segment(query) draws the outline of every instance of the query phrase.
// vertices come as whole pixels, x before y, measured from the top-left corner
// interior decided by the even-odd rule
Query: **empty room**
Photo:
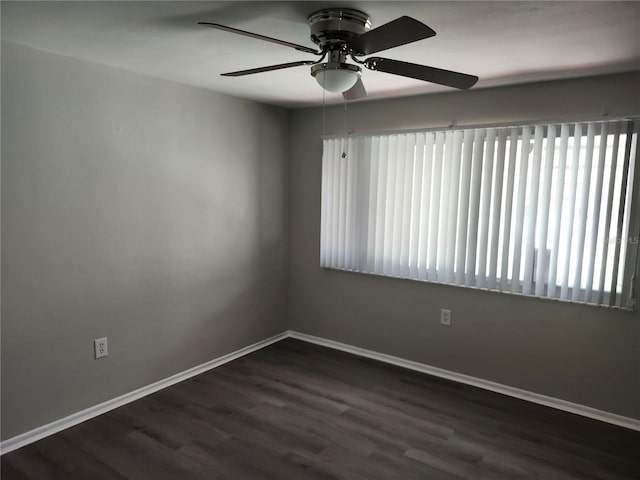
[[[1,267],[0,476],[4,480],[223,480],[640,479],[640,141],[640,1],[271,2],[107,1],[1,1]]]

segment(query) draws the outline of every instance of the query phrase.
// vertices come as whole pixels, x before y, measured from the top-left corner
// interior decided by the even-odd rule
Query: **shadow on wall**
[[[91,63],[3,43],[2,74],[3,116],[2,173],[2,434],[5,439],[100,403],[286,330],[286,193],[285,158],[286,111]],[[93,338],[108,337],[109,357],[93,360]]]

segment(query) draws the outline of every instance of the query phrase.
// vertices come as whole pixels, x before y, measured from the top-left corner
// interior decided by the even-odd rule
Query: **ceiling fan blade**
[[[347,47],[353,51],[355,55],[367,55],[437,35],[435,31],[417,20],[407,16],[403,16],[399,18],[355,37],[347,42]]]
[[[345,100],[355,100],[365,98],[367,95],[367,93],[361,78],[358,78],[356,84],[350,89],[342,93]]]
[[[265,72],[288,68],[299,66],[308,65],[312,65],[316,63],[315,61],[296,61],[298,62],[293,62],[249,69],[245,70],[226,73],[220,74],[223,76],[235,77]]]
[[[372,70],[403,76],[460,89],[468,89],[474,85],[478,80],[477,76],[470,75],[452,71],[406,62],[391,59],[376,57],[372,57],[364,61],[365,67]]]
[[[208,22],[198,22],[198,24],[225,31],[241,35],[250,37],[295,49],[303,52],[315,54],[320,54],[317,50],[312,49],[308,47],[289,42],[258,34],[222,25]]]

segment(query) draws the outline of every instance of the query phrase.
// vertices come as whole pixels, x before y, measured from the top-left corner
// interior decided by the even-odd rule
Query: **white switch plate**
[[[451,325],[451,310],[447,309],[441,309],[441,313],[440,322],[442,325],[449,326]]]
[[[94,345],[95,357],[96,359],[104,357],[108,355],[108,350],[107,339],[108,338],[104,337],[103,338],[95,339],[94,341]]]

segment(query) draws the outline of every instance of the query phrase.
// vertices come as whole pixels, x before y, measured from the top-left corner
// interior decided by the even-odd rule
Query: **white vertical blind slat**
[[[620,305],[622,300],[620,295],[617,295],[616,288],[619,281],[619,275],[621,272],[619,268],[620,262],[624,257],[623,252],[624,213],[626,206],[626,191],[628,183],[626,174],[630,167],[632,140],[630,124],[625,127],[625,144],[623,152],[622,176],[622,180],[618,197],[617,216],[615,230],[615,246],[612,265],[613,269],[610,289],[611,293],[609,305]]]
[[[359,237],[359,233],[362,228],[363,221],[360,212],[360,202],[359,193],[361,189],[360,185],[361,163],[358,158],[362,150],[362,141],[358,138],[350,139],[348,152],[350,164],[352,172],[352,179],[350,183],[351,213],[351,217],[348,225],[349,229],[349,233],[348,240],[350,245],[348,252],[350,259],[349,265],[351,270],[359,270],[359,265],[360,251],[358,243]]]
[[[570,279],[572,275],[571,266],[573,236],[578,186],[580,150],[582,142],[582,124],[576,124],[572,147],[572,158],[569,188],[569,192],[566,211],[567,211],[567,219],[563,224],[566,230],[565,241],[562,250],[563,254],[560,258],[564,258],[563,270],[561,276],[562,280],[560,298],[565,299],[569,298]]]
[[[399,259],[401,276],[406,277],[409,275],[409,260],[411,241],[410,235],[411,233],[413,192],[413,178],[415,175],[415,134],[407,134],[403,154],[403,161],[405,165],[402,193],[403,202],[402,207],[402,217],[400,239],[400,257]]]
[[[442,161],[441,154],[437,153],[439,149],[438,144],[443,140],[443,136],[438,138],[433,132],[432,136],[431,155],[433,166],[433,173],[430,180],[431,198],[429,227],[428,252],[428,262],[427,267],[429,281],[436,281],[437,263],[437,245],[438,231],[435,227],[439,223],[440,205],[440,181],[442,173]]]
[[[549,284],[547,292],[548,297],[555,298],[558,294],[556,286],[558,282],[558,265],[560,244],[561,222],[563,211],[563,197],[565,189],[565,177],[569,136],[570,130],[568,124],[562,124],[560,134],[560,144],[558,158],[558,175],[553,196],[550,215],[552,242],[551,240],[551,253],[549,267]]]
[[[462,155],[462,142],[464,138],[462,132],[458,131],[452,134],[453,150],[451,160],[451,172],[449,184],[449,220],[447,223],[447,239],[445,256],[448,267],[446,281],[451,284],[454,280],[454,276],[456,268],[455,262],[456,248],[456,241],[458,221],[458,204],[460,185],[460,174]]]
[[[630,191],[629,202],[629,208],[625,214],[628,222],[627,255],[625,258],[625,265],[629,265],[629,270],[634,271],[633,275],[625,273],[623,279],[622,293],[625,298],[623,307],[634,308],[640,288],[638,286],[639,281],[638,276],[640,268],[640,214],[638,205],[640,205],[640,119],[636,119],[632,122],[629,122],[632,129],[632,151],[630,157],[629,186]]]
[[[455,282],[460,285],[464,284],[465,278],[466,244],[467,246],[468,222],[469,200],[473,149],[475,130],[465,130],[463,140],[463,149],[461,163],[461,170],[459,208],[460,214],[458,218],[458,238],[456,256],[456,269]]]
[[[585,276],[587,280],[585,290],[585,301],[591,301],[594,282],[594,274],[596,254],[598,243],[599,220],[601,212],[601,204],[604,176],[604,172],[607,142],[607,130],[608,124],[604,121],[600,127],[600,141],[596,171],[596,180],[595,191],[593,199],[593,207],[591,211],[591,224],[588,253],[586,257],[587,269]]]
[[[369,160],[371,157],[371,138],[362,137],[358,139],[356,151],[356,158],[358,174],[358,179],[356,195],[357,201],[355,244],[354,249],[356,257],[356,271],[367,271],[369,248],[369,240],[371,239],[369,225],[369,202],[371,183],[371,163]]]
[[[385,207],[384,240],[383,255],[383,266],[382,273],[390,275],[393,273],[391,262],[391,258],[393,253],[393,234],[395,206],[395,185],[397,174],[397,156],[396,154],[397,140],[396,136],[391,136],[386,143],[384,152],[386,157],[387,170],[387,174],[385,190],[385,198],[386,202]]]
[[[320,243],[320,266],[327,266],[326,257],[326,253],[329,246],[326,238],[328,229],[327,226],[327,219],[328,215],[327,208],[327,191],[329,187],[328,176],[328,164],[329,154],[328,150],[329,144],[329,140],[324,140],[323,145],[322,167],[321,178],[322,183],[321,190],[321,220]]]
[[[404,179],[404,157],[402,153],[406,139],[402,136],[394,135],[390,144],[390,156],[389,160],[393,163],[394,171],[393,181],[389,183],[389,193],[394,197],[390,207],[390,213],[389,262],[387,273],[391,275],[398,275],[400,272],[400,231],[402,224],[402,186]]]
[[[474,142],[473,157],[470,188],[468,217],[469,225],[467,237],[466,262],[466,270],[465,285],[470,286],[475,285],[476,271],[477,244],[481,186],[482,158],[484,147],[484,142],[486,131],[480,129],[476,131]]]
[[[452,168],[451,156],[452,158],[452,137],[451,132],[445,132],[444,137],[443,162],[443,169],[441,183],[441,209],[438,227],[438,269],[437,273],[439,281],[446,282],[450,275],[450,267],[447,263],[446,251],[447,245],[447,237],[448,223],[450,219],[450,198],[448,194],[449,181]]]
[[[538,209],[538,205],[540,184],[540,176],[543,148],[544,131],[542,126],[535,126],[533,156],[531,168],[531,178],[529,191],[527,195],[528,206],[525,210],[524,241],[524,266],[523,293],[528,294],[534,293],[533,288],[533,283],[534,265],[536,254],[536,245],[535,241]],[[547,252],[540,246],[538,254],[544,256]]]
[[[598,285],[598,298],[596,303],[600,304],[604,303],[605,284],[606,280],[609,252],[609,247],[611,239],[611,228],[612,212],[614,204],[615,184],[618,162],[618,155],[620,135],[620,124],[617,123],[612,126],[613,134],[613,143],[610,157],[611,161],[609,176],[608,191],[606,205],[605,209],[606,213],[605,217],[604,236],[602,244],[602,249],[603,267],[601,270]]]
[[[375,144],[376,137],[366,139],[366,146],[367,144],[366,155],[361,160],[369,166],[368,175],[364,176],[367,180],[362,183],[368,185],[368,190],[363,196],[363,214],[367,214],[367,231],[365,237],[362,241],[362,245],[366,245],[365,260],[362,267],[363,271],[371,273],[375,271],[375,251],[376,229],[376,221],[378,216],[375,208],[377,204],[377,190],[379,170],[379,164],[377,158],[377,152]]]
[[[329,173],[330,155],[329,151],[330,147],[330,141],[326,139],[323,143],[322,179],[323,182],[321,190],[321,230],[320,235],[321,241],[320,258],[321,266],[327,267],[329,266],[327,258],[331,248],[331,244],[328,238],[330,218],[329,205],[330,200],[329,195],[332,184],[330,181]]]
[[[376,208],[377,218],[376,229],[375,250],[376,254],[375,263],[375,272],[382,273],[384,270],[384,247],[386,215],[386,193],[387,171],[388,160],[385,154],[387,147],[387,143],[386,138],[376,137],[376,142],[371,146],[374,150],[374,155],[378,158],[379,168],[377,189]]]
[[[478,273],[477,286],[481,288],[485,288],[487,284],[487,262],[489,235],[490,228],[491,198],[491,188],[493,177],[493,168],[496,134],[496,129],[487,129],[483,163],[481,185],[481,196],[479,226],[478,249]]]
[[[497,285],[497,277],[500,237],[500,223],[502,216],[502,198],[504,183],[504,173],[507,133],[507,129],[501,129],[498,131],[497,152],[495,160],[495,180],[493,190],[493,197],[492,201],[493,209],[490,221],[491,234],[488,258],[489,266],[487,282],[488,288],[495,289]]]
[[[434,133],[430,132],[425,134],[424,157],[424,168],[423,189],[422,204],[424,215],[420,220],[420,248],[419,279],[426,280],[428,275],[429,261],[429,238],[432,229],[430,227],[432,219],[432,182],[434,174],[433,170],[433,150],[435,138]]]
[[[515,201],[514,196],[514,190],[516,166],[516,162],[518,150],[518,140],[519,132],[517,128],[511,128],[509,139],[509,151],[508,170],[505,197],[505,211],[503,219],[503,228],[502,232],[503,238],[500,290],[505,291],[509,291],[509,280],[510,276],[515,279],[513,272],[509,267],[511,244],[512,216],[513,206]]]
[[[342,153],[337,161],[338,165],[339,184],[338,211],[338,224],[337,228],[338,242],[338,246],[336,264],[343,265],[345,257],[345,237],[347,197],[347,173],[348,175],[347,162],[343,160]],[[339,151],[344,152],[345,148],[345,140],[342,140]]]
[[[441,207],[441,190],[443,166],[444,136],[444,132],[437,132],[435,138],[434,163],[434,175],[432,179],[432,183],[433,197],[434,201],[432,205],[431,216],[431,233],[429,247],[429,255],[430,259],[429,266],[429,280],[436,281],[438,278],[438,269],[441,268],[440,254],[441,254],[439,242],[439,229],[435,226],[440,225]]]
[[[340,192],[340,181],[339,160],[337,157],[337,153],[340,141],[336,139],[332,146],[333,148],[331,163],[331,175],[333,179],[333,188],[331,192],[331,209],[332,213],[331,232],[331,237],[333,246],[330,263],[332,267],[338,267],[338,255],[339,251],[338,247],[339,237],[339,214],[340,208],[339,204]]]
[[[411,278],[419,278],[420,244],[421,246],[421,220],[424,215],[423,188],[425,175],[423,171],[425,167],[424,163],[424,134],[417,134],[413,153],[414,155],[414,173],[412,181],[412,197],[411,204],[413,208],[413,212],[411,219],[409,238],[410,243],[409,248],[409,256],[408,260],[410,267],[410,272],[409,274]]]
[[[578,229],[576,237],[576,254],[577,262],[574,274],[572,300],[576,301],[583,298],[582,286],[584,253],[585,247],[589,197],[592,165],[593,151],[596,127],[594,123],[589,123],[587,130],[587,141],[584,159],[584,170],[580,205],[581,209],[579,213],[578,222]]]
[[[390,184],[391,192],[394,198],[392,210],[392,219],[393,219],[391,236],[390,273],[395,276],[399,275],[401,270],[400,265],[401,239],[403,216],[402,210],[403,210],[404,199],[403,188],[406,165],[404,154],[407,138],[403,135],[396,135],[394,138],[395,144],[393,161],[396,168],[395,177],[395,181]]]
[[[518,177],[517,204],[515,214],[513,259],[512,280],[512,286],[511,291],[515,293],[521,291],[521,258],[523,253],[522,248],[522,242],[524,223],[525,206],[527,190],[528,162],[529,155],[531,131],[529,127],[523,127],[520,154],[520,161]]]
[[[447,226],[445,246],[445,263],[446,267],[445,278],[445,282],[450,283],[454,283],[455,259],[457,218],[458,208],[458,195],[460,176],[461,147],[463,137],[460,131],[450,133],[450,145],[451,155],[448,160],[451,164],[451,170],[447,187],[449,200],[448,201],[449,208]]]
[[[538,238],[536,242],[538,253],[535,268],[535,296],[541,296],[545,294],[545,290],[548,280],[548,261],[547,252],[549,219],[552,183],[553,177],[553,166],[555,154],[556,132],[556,125],[549,125],[547,133],[546,151],[544,158],[542,181],[542,186],[540,194],[539,215],[537,222],[538,226]]]
[[[355,167],[355,162],[353,158],[354,152],[353,144],[355,140],[348,138],[345,147],[346,158],[342,159],[346,165],[347,173],[346,180],[345,217],[344,234],[345,238],[344,261],[344,265],[349,269],[353,269],[353,240],[355,227],[354,223],[355,197],[356,182]]]
[[[623,232],[621,238],[621,258],[624,263],[630,260],[630,265],[636,266],[637,259],[636,256],[638,249],[638,237],[640,233],[637,228],[639,215],[637,214],[631,218],[632,202],[634,195],[634,185],[636,190],[640,188],[638,180],[635,178],[635,171],[639,161],[636,157],[639,148],[638,141],[638,134],[640,131],[640,120],[634,122],[629,122],[629,128],[628,135],[631,139],[628,155],[629,163],[625,204],[623,215]],[[620,306],[626,306],[633,305],[633,299],[632,284],[634,279],[623,270],[620,273],[620,278],[622,285],[620,300]],[[637,190],[635,193],[636,200],[636,204],[640,201]]]

